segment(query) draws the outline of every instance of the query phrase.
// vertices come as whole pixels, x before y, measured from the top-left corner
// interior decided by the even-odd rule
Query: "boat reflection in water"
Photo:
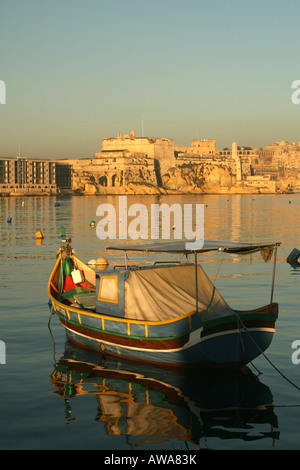
[[[133,447],[137,448],[141,446],[146,449],[151,445],[164,443],[172,439],[202,447],[200,439],[210,437],[225,439],[241,439],[245,441],[269,438],[273,441],[279,437],[277,419],[273,409],[273,398],[269,388],[260,382],[256,376],[247,368],[240,373],[212,376],[208,373],[185,375],[164,369],[138,365],[132,362],[126,362],[77,348],[66,341],[64,356],[56,363],[54,371],[51,376],[51,381],[55,388],[54,393],[65,399],[66,419],[69,422],[76,418],[72,414],[72,400],[76,397],[93,394],[97,401],[96,420],[104,422],[107,435],[129,436],[135,439]],[[266,430],[262,432],[262,425],[266,425]],[[259,430],[254,428],[259,424]]]

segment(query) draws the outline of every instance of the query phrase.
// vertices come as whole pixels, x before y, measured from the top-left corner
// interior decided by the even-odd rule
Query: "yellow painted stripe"
[[[126,323],[130,329],[130,325],[144,325],[145,329],[145,336],[148,336],[148,325],[156,326],[174,323],[179,321],[185,318],[189,318],[189,326],[191,329],[191,321],[192,323],[191,316],[196,312],[194,311],[183,315],[176,318],[164,321],[154,321],[134,320],[130,320],[122,318],[109,316],[90,312],[80,309],[75,309],[71,311],[75,313],[81,318],[83,316],[96,318],[101,319],[102,323],[102,329],[105,330],[104,320],[114,321],[115,322]],[[58,301],[50,295],[51,300],[54,305],[64,309],[67,313],[68,319],[70,319],[69,313],[68,309],[66,305]],[[79,322],[82,323],[82,321]]]

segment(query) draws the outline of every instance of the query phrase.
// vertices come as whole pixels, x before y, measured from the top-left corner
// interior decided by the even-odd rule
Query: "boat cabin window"
[[[107,302],[118,303],[118,277],[114,275],[115,276],[102,276],[100,280],[100,285],[98,295],[98,300]]]

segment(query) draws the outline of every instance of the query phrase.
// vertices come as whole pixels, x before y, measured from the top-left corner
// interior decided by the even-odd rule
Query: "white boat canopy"
[[[160,267],[153,269],[130,271],[128,279],[125,282],[125,318],[140,320],[155,321],[164,321],[174,319],[178,317],[195,311],[197,306],[197,310],[203,322],[204,321],[234,314],[234,312],[224,299],[220,293],[212,283],[200,265],[197,266],[197,282],[195,285],[195,269],[194,265],[181,265],[183,266]]]
[[[214,251],[224,252],[244,255],[260,251],[262,257],[266,262],[270,260],[275,249],[271,299],[272,303],[276,257],[276,250],[280,243],[261,243],[257,244],[249,243],[237,244],[230,242],[223,243],[216,241],[205,241],[202,248],[188,249],[185,241],[178,242],[152,243],[137,245],[130,244],[110,246],[105,249],[124,251],[126,259],[127,252],[158,253],[170,253],[191,254],[195,255],[195,263],[191,265],[160,267],[143,270],[130,271],[129,276],[125,283],[125,318],[131,318],[139,320],[157,321],[173,319],[196,310],[200,315],[203,321],[233,314],[234,310],[230,307],[197,262],[197,254]]]

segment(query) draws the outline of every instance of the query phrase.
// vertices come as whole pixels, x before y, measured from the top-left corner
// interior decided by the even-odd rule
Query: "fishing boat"
[[[73,343],[85,348],[126,359],[168,367],[190,368],[197,367],[242,367],[263,353],[270,346],[275,330],[275,323],[278,317],[278,305],[273,299],[277,248],[281,243],[262,244],[206,242],[199,249],[188,249],[186,243],[181,241],[155,244],[115,246],[107,247],[108,251],[123,250],[125,258],[124,266],[109,266],[106,270],[93,269],[74,255],[69,260],[69,270],[64,269],[64,262],[59,256],[48,281],[48,294],[51,304],[51,311],[55,312],[67,332],[67,336]],[[199,262],[199,254],[217,252],[225,254],[243,255],[260,252],[265,261],[269,261],[273,255],[273,265],[270,301],[262,307],[243,311],[231,308],[205,272]],[[176,263],[155,261],[151,264],[131,265],[128,261],[128,252],[156,255],[169,254],[186,255],[187,261]]]

